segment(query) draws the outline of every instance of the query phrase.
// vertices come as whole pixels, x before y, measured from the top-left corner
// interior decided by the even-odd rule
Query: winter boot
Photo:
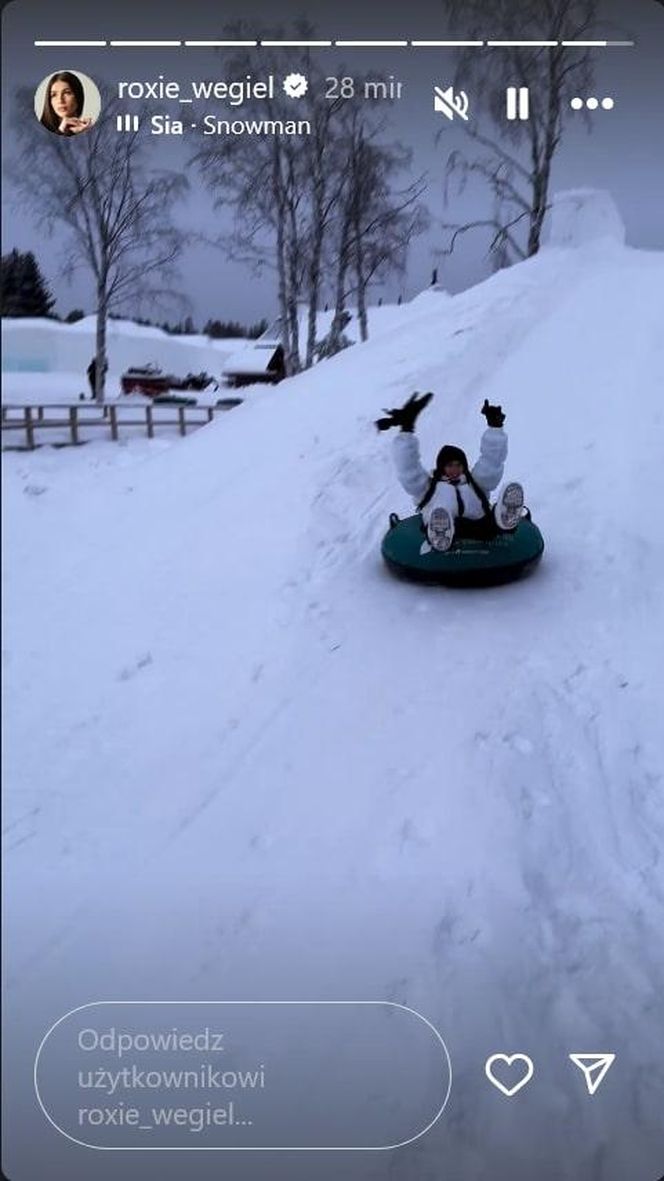
[[[517,482],[510,482],[504,486],[494,507],[494,517],[498,528],[502,531],[511,531],[516,528],[521,518],[524,501],[524,491],[522,485]]]
[[[427,535],[432,548],[439,552],[446,552],[452,544],[454,537],[454,523],[450,514],[445,507],[437,507],[432,511],[427,528]]]

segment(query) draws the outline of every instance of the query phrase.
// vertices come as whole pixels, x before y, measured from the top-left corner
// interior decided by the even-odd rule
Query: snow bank
[[[586,189],[564,191],[555,195],[549,217],[547,245],[574,248],[597,242],[612,242],[618,245],[624,245],[626,236],[625,225],[611,194],[605,191]]]
[[[47,319],[19,318],[2,320],[2,400],[6,403],[34,402],[40,404],[70,402],[88,390],[86,370],[95,349],[95,317],[87,317],[71,326]],[[164,371],[183,376],[189,372],[207,371],[216,378],[223,393],[222,375],[228,367],[234,372],[254,372],[272,350],[257,354],[258,342],[239,338],[212,340],[203,335],[172,336],[157,328],[114,319],[108,325],[109,369],[106,392],[107,399],[122,398],[120,376],[131,366],[154,363]],[[372,338],[388,332],[422,315],[434,300],[446,297],[438,288],[427,290],[410,302],[399,305],[376,305],[368,309],[369,332]],[[320,311],[317,318],[317,340],[321,340],[331,328],[333,311]],[[353,344],[360,340],[360,331],[356,313],[350,308],[352,318],[344,333]],[[212,391],[196,394],[199,405],[215,401],[220,395]],[[300,340],[303,352],[307,329],[307,317],[304,309],[300,316]]]
[[[130,367],[154,363],[166,371],[181,375],[204,370],[219,378],[229,356],[255,348],[255,342],[236,338],[212,340],[203,335],[173,336],[156,327],[138,325],[130,321],[111,319],[108,324],[107,338],[110,378],[117,377]],[[85,371],[95,350],[95,317],[89,316],[71,325],[46,319],[12,318],[2,320],[2,369],[4,373],[80,373],[85,385]],[[410,314],[417,313],[417,299],[410,304],[375,306],[368,309],[369,329],[371,334],[388,331],[396,324],[404,322]],[[321,340],[330,329],[333,311],[318,313],[316,339]],[[353,343],[361,338],[356,316],[351,308],[352,318],[345,333]],[[306,312],[300,316],[301,342],[306,340]]]
[[[95,350],[95,318],[90,316],[71,325],[45,319],[25,318],[2,319],[2,372],[80,373],[84,386],[86,369]],[[239,343],[237,339],[213,341],[202,335],[182,337],[170,335],[158,328],[138,325],[132,322],[112,319],[108,322],[107,339],[110,376],[118,376],[129,367],[155,363],[165,370],[180,374],[205,370],[218,377],[225,359]]]

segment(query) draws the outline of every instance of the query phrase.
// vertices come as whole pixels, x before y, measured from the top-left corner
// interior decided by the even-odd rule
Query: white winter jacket
[[[429,487],[431,475],[421,466],[419,441],[413,432],[401,432],[394,438],[393,453],[398,477],[403,488],[418,504]],[[488,427],[481,438],[479,459],[471,470],[472,478],[487,494],[494,490],[502,480],[508,445],[507,435],[502,428]],[[432,497],[422,511],[423,520],[426,525],[434,508],[441,505],[451,510],[455,516],[456,492],[457,488],[462,499],[466,518],[476,520],[484,517],[484,509],[480,500],[470,484],[463,478],[456,486],[442,480],[438,483]]]

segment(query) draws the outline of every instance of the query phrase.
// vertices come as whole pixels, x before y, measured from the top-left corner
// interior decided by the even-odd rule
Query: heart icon
[[[509,1055],[497,1053],[489,1057],[485,1064],[485,1073],[490,1082],[508,1097],[512,1097],[532,1079],[534,1071],[533,1061],[526,1055],[519,1053]],[[516,1073],[520,1076],[509,1086],[498,1078],[494,1070],[494,1064],[502,1063],[510,1069],[516,1063],[520,1064]]]

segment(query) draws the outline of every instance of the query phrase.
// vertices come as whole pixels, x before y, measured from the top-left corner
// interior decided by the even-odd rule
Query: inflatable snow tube
[[[544,548],[544,542],[540,531],[529,518],[524,518],[513,532],[500,533],[488,540],[457,538],[450,549],[443,553],[434,550],[424,554],[420,553],[424,537],[420,514],[401,520],[394,515],[390,518],[390,528],[382,543],[382,556],[391,571],[401,577],[415,581],[452,587],[484,587],[502,584],[521,578],[531,572],[540,561]]]

